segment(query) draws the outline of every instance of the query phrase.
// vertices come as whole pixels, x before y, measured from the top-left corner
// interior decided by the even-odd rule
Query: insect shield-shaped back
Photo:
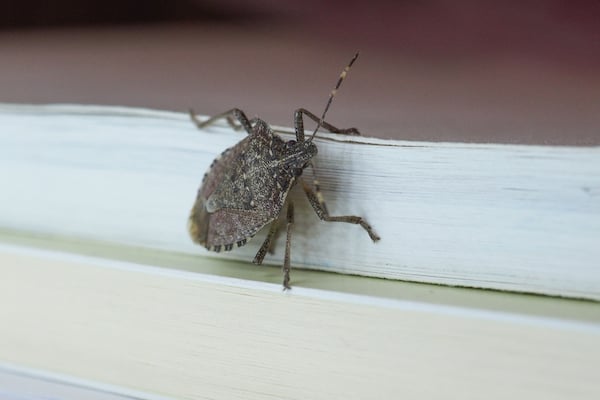
[[[241,247],[262,228],[277,219],[281,213],[289,191],[299,179],[302,183],[302,187],[310,204],[320,219],[329,222],[340,222],[360,225],[374,242],[380,239],[363,217],[352,215],[330,216],[316,178],[312,187],[300,178],[303,171],[317,153],[317,149],[312,140],[321,127],[333,133],[356,135],[360,133],[354,128],[340,129],[325,121],[326,114],[338,89],[358,56],[358,52],[343,70],[329,98],[320,118],[304,108],[297,109],[294,114],[296,141],[285,142],[263,121],[257,118],[249,120],[242,110],[235,108],[202,121],[190,110],[191,119],[198,128],[202,129],[223,118],[236,130],[243,128],[249,135],[233,147],[225,151],[215,160],[205,175],[189,218],[189,232],[194,241],[213,251],[230,250],[236,245]],[[294,223],[294,209],[292,201],[287,201],[286,243],[283,267],[283,289],[290,289],[290,256],[292,227]],[[276,235],[278,226],[275,221],[252,262],[261,264]],[[311,137],[305,140],[303,117],[311,118],[317,125]]]
[[[232,147],[226,150],[214,160],[204,177],[189,219],[189,232],[194,241],[213,251],[230,250],[235,246],[241,247],[261,229],[279,216],[288,193],[297,178],[317,151],[316,146],[310,141],[284,141],[262,120],[257,119],[253,121],[252,133]]]

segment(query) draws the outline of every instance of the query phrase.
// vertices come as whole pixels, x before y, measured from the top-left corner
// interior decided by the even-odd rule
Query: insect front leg
[[[214,123],[220,119],[225,118],[228,124],[235,130],[239,130],[243,128],[248,134],[252,134],[252,121],[248,119],[244,112],[236,107],[232,109],[216,115],[204,121],[200,121],[197,117],[193,110],[190,109],[189,112],[191,118],[195,125],[200,129],[204,128]],[[236,123],[236,119],[240,123],[238,124]]]
[[[304,141],[304,129],[303,114],[311,119],[317,124],[321,119],[311,112],[303,108],[300,108],[295,111],[294,116],[294,122],[296,137],[297,141]],[[325,121],[323,121],[321,125],[323,128],[332,133],[360,136],[360,132],[355,128],[351,128],[341,129],[334,126]]]
[[[303,180],[301,180],[304,191],[310,203],[317,215],[320,219],[329,222],[342,222],[354,224],[358,224],[364,228],[374,243],[381,238],[376,234],[372,228],[362,217],[356,216],[330,216],[324,199],[320,191],[319,184],[315,178],[314,183],[315,191]]]

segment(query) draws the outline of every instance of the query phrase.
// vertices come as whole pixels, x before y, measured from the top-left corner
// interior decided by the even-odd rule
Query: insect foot
[[[245,129],[247,136],[215,159],[204,176],[188,220],[188,230],[193,241],[214,252],[227,251],[243,246],[261,229],[270,224],[270,229],[253,262],[261,265],[267,252],[271,249],[278,230],[278,220],[286,204],[286,242],[283,269],[283,289],[290,289],[290,259],[291,237],[294,220],[294,206],[287,198],[290,188],[300,181],[310,204],[319,218],[327,222],[342,222],[360,225],[374,242],[380,239],[369,224],[360,216],[330,216],[316,178],[312,187],[300,177],[319,151],[313,141],[320,126],[332,133],[352,135],[359,135],[357,128],[339,129],[324,120],[327,112],[341,84],[357,57],[358,52],[342,72],[335,87],[331,92],[324,110],[320,118],[303,108],[297,109],[294,115],[296,140],[285,141],[264,121],[258,118],[249,120],[241,109],[234,108],[201,122],[190,110],[192,120],[200,130],[220,119],[225,119],[233,129]],[[303,116],[308,117],[318,124],[309,139],[305,137]]]

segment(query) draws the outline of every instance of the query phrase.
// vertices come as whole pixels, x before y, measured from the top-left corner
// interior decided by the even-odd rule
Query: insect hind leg
[[[287,231],[285,253],[284,259],[283,270],[284,277],[283,282],[284,290],[288,290],[291,289],[290,283],[290,272],[291,268],[290,263],[291,237],[292,228],[294,221],[294,207],[291,201],[288,203],[287,214]]]
[[[249,120],[243,111],[237,108],[234,108],[229,110],[211,117],[204,121],[200,121],[195,113],[192,109],[189,110],[189,114],[191,119],[198,128],[202,129],[214,123],[218,120],[224,118],[231,127],[235,130],[239,130],[243,128],[248,134],[252,134],[252,121],[254,120]],[[235,121],[237,120],[239,124]]]
[[[274,242],[276,238],[279,231],[279,224],[277,220],[276,220],[271,223],[270,229],[263,243],[254,258],[253,263],[258,265],[262,264],[267,252],[271,253],[273,248]]]
[[[303,189],[310,203],[318,217],[322,220],[329,222],[342,222],[360,225],[366,231],[373,242],[380,240],[380,237],[375,233],[373,229],[362,217],[349,215],[347,216],[333,216],[329,215],[324,198],[321,194],[318,181],[315,178],[314,183],[314,191],[303,179],[302,182]]]
[[[287,229],[285,253],[284,259],[283,270],[284,277],[283,284],[285,290],[291,289],[290,283],[290,272],[291,268],[290,261],[291,239],[291,229],[294,222],[294,207],[291,201],[288,203],[286,221],[287,219]],[[277,220],[276,220],[271,223],[270,229],[263,243],[257,253],[253,261],[254,264],[262,264],[262,263],[267,252],[271,252],[273,247],[274,242],[280,231],[280,226]]]
[[[304,124],[303,115],[311,119],[317,124],[321,119],[311,112],[303,108],[300,108],[295,111],[294,116],[294,122],[295,130],[297,141],[304,141]],[[320,124],[323,128],[332,133],[342,134],[355,136],[359,136],[361,135],[358,129],[353,127],[351,128],[338,128],[325,121]]]

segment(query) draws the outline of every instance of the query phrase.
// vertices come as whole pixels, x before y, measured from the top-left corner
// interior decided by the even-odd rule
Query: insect
[[[287,234],[283,270],[283,289],[290,289],[290,249],[292,228],[294,221],[294,205],[287,197],[292,186],[300,182],[310,204],[320,219],[329,222],[342,222],[360,225],[375,243],[380,239],[369,224],[360,216],[330,216],[316,178],[311,186],[302,178],[302,174],[318,151],[313,141],[320,126],[332,133],[355,135],[360,134],[356,128],[339,129],[325,121],[325,116],[341,84],[357,57],[358,52],[343,70],[335,87],[331,92],[321,118],[303,108],[297,109],[294,114],[295,140],[284,141],[265,121],[258,118],[249,119],[241,109],[234,108],[201,122],[190,109],[191,119],[200,130],[223,118],[236,130],[245,129],[247,136],[231,148],[226,149],[213,162],[204,176],[188,220],[188,230],[193,241],[215,252],[228,251],[245,245],[259,230],[270,224],[270,228],[266,238],[256,254],[253,263],[261,264],[267,252],[271,250],[279,225],[278,220],[286,204]],[[305,138],[303,117],[307,117],[318,124],[309,138]]]

